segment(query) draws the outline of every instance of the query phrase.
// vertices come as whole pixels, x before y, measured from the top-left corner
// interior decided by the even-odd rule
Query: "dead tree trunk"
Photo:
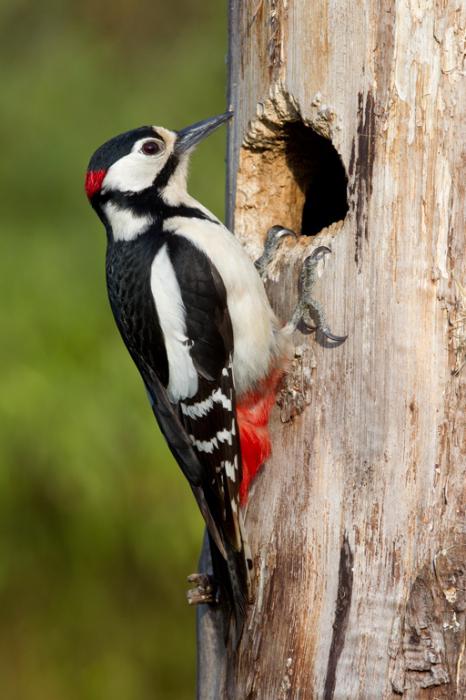
[[[302,233],[298,243],[285,243],[277,263],[269,273],[268,293],[279,316],[286,320],[297,296],[297,282],[302,261],[320,243],[332,247],[315,295],[324,303],[333,332],[350,334],[346,343],[332,349],[317,343],[313,335],[296,335],[296,358],[272,422],[274,454],[255,483],[245,517],[255,564],[255,599],[238,653],[224,653],[215,632],[215,613],[206,610],[200,625],[199,697],[203,700],[220,698],[297,699],[465,698],[466,694],[465,626],[466,592],[465,442],[466,326],[464,181],[461,165],[466,98],[461,63],[466,21],[458,1],[435,3],[317,0],[230,0],[230,99],[236,113],[229,143],[230,224],[253,257],[258,257],[266,229],[277,222]]]

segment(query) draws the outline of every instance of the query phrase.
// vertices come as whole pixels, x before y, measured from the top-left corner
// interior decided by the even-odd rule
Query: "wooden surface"
[[[267,290],[278,314],[285,322],[296,299],[300,261],[318,244],[332,247],[316,291],[334,332],[350,334],[345,344],[335,348],[321,347],[312,335],[296,335],[297,353],[290,380],[272,419],[273,456],[255,483],[247,510],[246,527],[254,557],[256,598],[238,653],[204,658],[205,675],[198,692],[202,700],[221,698],[274,700],[299,699],[466,698],[465,619],[466,600],[465,431],[466,332],[464,171],[465,95],[463,55],[465,30],[464,6],[458,2],[350,2],[330,0],[257,0],[245,3],[231,0],[230,101],[236,113],[229,141],[230,224],[255,258],[268,226],[279,223],[299,231],[304,201],[298,166],[291,162],[283,136],[286,122],[299,120],[331,140],[347,171],[349,212],[344,220],[286,247],[271,272]],[[302,144],[303,162],[318,176],[322,161]]]

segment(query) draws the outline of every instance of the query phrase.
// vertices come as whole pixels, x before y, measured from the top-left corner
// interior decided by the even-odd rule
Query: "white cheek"
[[[124,192],[139,192],[151,186],[158,173],[164,165],[164,159],[155,157],[151,157],[145,156],[139,153],[130,153],[119,160],[110,167],[103,181],[103,190],[110,190]]]

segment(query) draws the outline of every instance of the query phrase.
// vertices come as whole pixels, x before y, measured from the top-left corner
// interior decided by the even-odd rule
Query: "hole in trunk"
[[[287,92],[280,89],[273,96],[259,104],[256,118],[251,121],[240,151],[236,182],[235,232],[249,249],[251,256],[259,257],[267,230],[274,225],[282,225],[305,237],[314,236],[333,224],[343,221],[349,209],[347,197],[347,177],[344,165],[332,142],[337,117],[331,109],[322,105],[320,96],[311,103],[308,121],[302,118],[295,101]]]
[[[339,155],[329,139],[322,136],[301,121],[284,124],[283,130],[285,139],[285,153],[287,162],[301,191],[304,195],[301,222],[301,235],[314,236],[327,226],[344,219],[348,211],[347,192],[347,178],[343,164]]]

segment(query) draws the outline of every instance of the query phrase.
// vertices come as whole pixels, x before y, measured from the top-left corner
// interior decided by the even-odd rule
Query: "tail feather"
[[[232,636],[233,648],[237,647],[243,632],[248,601],[247,596],[248,586],[247,584],[249,573],[246,568],[246,564],[243,552],[228,552],[227,557],[227,564],[232,594],[233,607],[234,629]]]
[[[220,605],[223,616],[223,632],[225,643],[231,642],[235,650],[238,645],[244,629],[251,588],[250,581],[250,573],[252,566],[248,545],[243,533],[240,510],[239,515],[239,535],[237,540],[222,538],[220,550],[214,537],[215,529],[209,536],[213,574],[220,589]],[[283,375],[283,369],[274,369],[267,378],[260,383],[255,390],[239,397],[236,407],[236,415],[240,442],[242,469],[242,475],[239,493],[240,502],[243,506],[247,499],[249,485],[264,462],[269,458],[271,451],[271,443],[268,428],[270,414],[275,403],[277,387]]]
[[[248,564],[245,558],[244,551],[236,552],[231,548],[227,546],[226,551],[227,556],[226,561],[220,553],[213,539],[209,536],[214,579],[220,587],[220,605],[223,612],[223,631],[225,643],[232,639],[233,648],[236,649],[241,638],[244,627],[248,600],[249,578]]]

